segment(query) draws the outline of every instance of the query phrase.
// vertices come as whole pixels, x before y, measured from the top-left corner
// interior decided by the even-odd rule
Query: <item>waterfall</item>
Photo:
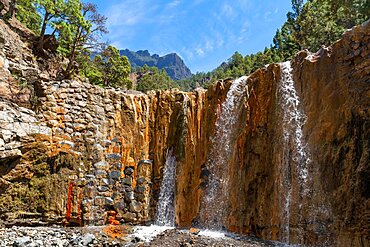
[[[300,109],[300,100],[294,86],[294,82],[292,76],[292,69],[289,61],[281,64],[281,78],[278,93],[282,111],[282,147],[283,151],[282,156],[282,165],[280,173],[280,189],[282,209],[281,211],[282,231],[282,241],[289,242],[290,230],[290,214],[292,203],[292,195],[294,187],[294,184],[292,183],[293,177],[297,177],[299,188],[296,189],[302,199],[308,192],[307,181],[308,183],[308,165],[310,162],[308,150],[303,140],[303,133],[302,129],[305,122],[306,116]],[[299,212],[301,212],[302,202],[298,202]]]
[[[163,174],[163,178],[160,189],[160,195],[158,201],[157,208],[157,212],[155,224],[162,226],[169,226],[174,227],[174,208],[175,186],[176,163],[176,159],[173,154],[173,150],[172,148],[167,151],[165,166]]]
[[[221,114],[216,122],[216,128],[215,135],[212,141],[212,146],[207,163],[207,167],[209,174],[205,190],[205,195],[202,202],[202,206],[200,216],[200,225],[203,227],[214,230],[222,230],[223,227],[226,226],[225,221],[227,216],[229,184],[228,171],[228,162],[233,150],[232,150],[235,140],[235,136],[238,130],[235,128],[240,116],[241,107],[244,96],[249,97],[249,94],[247,84],[247,77],[245,76],[238,79],[233,82],[221,107]]]

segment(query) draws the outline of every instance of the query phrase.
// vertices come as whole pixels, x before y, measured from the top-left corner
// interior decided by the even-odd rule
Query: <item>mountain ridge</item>
[[[174,80],[179,80],[191,77],[192,73],[185,63],[177,53],[170,53],[163,56],[156,54],[151,55],[148,50],[144,50],[132,51],[128,49],[120,50],[120,56],[126,56],[130,62],[130,63],[133,68],[140,67],[144,66],[145,64],[150,67],[154,66],[160,69],[164,69],[170,77]]]

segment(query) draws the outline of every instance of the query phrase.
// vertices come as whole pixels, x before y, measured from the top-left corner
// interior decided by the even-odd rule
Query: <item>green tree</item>
[[[101,35],[108,32],[105,26],[106,20],[107,18],[97,12],[97,5],[89,3],[84,3],[82,9],[82,18],[79,16],[72,16],[68,21],[71,25],[72,28],[65,33],[63,31],[61,46],[63,49],[65,55],[69,60],[69,62],[65,73],[68,78],[74,73],[77,68],[76,63],[76,58],[79,56],[89,56],[89,50],[96,49],[106,43],[100,41]],[[83,61],[83,58],[80,58],[79,61]]]
[[[149,67],[145,64],[142,68],[138,68],[139,77],[137,83],[136,89],[140,91],[145,92],[152,90],[166,90],[172,88],[178,87],[174,81],[170,78],[164,69],[160,70],[157,69],[159,68],[153,67]]]
[[[94,61],[84,61],[86,62],[81,74],[87,77],[91,83],[101,85],[107,87],[119,87],[128,89],[132,88],[132,83],[129,79],[130,69],[130,64],[126,56],[120,56],[119,52],[116,48],[112,46],[108,46],[100,55],[95,56]]]
[[[42,22],[39,40],[37,47],[37,50],[42,53],[44,48],[45,44],[52,39],[55,35],[59,37],[59,41],[63,44],[64,43],[72,42],[72,33],[76,28],[75,24],[76,24],[75,20],[78,20],[79,25],[87,25],[82,14],[82,3],[78,0],[32,0],[38,12],[42,14]],[[49,27],[52,31],[50,35],[46,35],[47,27]],[[65,48],[62,44],[59,51],[63,53]]]
[[[16,10],[17,8],[16,18],[21,22],[26,25],[26,27],[33,31],[36,35],[40,34],[41,23],[42,19],[40,15],[36,10],[36,9],[33,3],[29,0],[18,0],[16,3]]]

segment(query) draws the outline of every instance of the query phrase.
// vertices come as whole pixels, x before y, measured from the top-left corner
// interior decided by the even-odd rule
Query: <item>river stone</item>
[[[13,246],[18,247],[25,247],[29,246],[32,242],[31,238],[29,236],[26,236],[18,238],[14,241]]]
[[[125,210],[126,206],[125,202],[122,200],[120,201],[115,203],[114,206],[115,209],[121,211]]]
[[[84,177],[88,180],[94,180],[96,177],[95,176],[91,174],[88,174]]]
[[[122,163],[114,163],[113,166],[114,169],[121,170],[122,166]]]
[[[125,192],[124,195],[125,201],[130,202],[133,200],[134,200],[134,193],[132,192]]]

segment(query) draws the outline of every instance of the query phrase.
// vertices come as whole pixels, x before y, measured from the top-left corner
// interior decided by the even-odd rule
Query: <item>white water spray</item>
[[[232,153],[232,147],[235,141],[235,134],[237,130],[235,126],[240,117],[241,105],[243,102],[243,97],[249,97],[249,94],[247,84],[247,77],[245,76],[234,81],[229,90],[225,101],[222,105],[221,114],[216,122],[216,129],[215,136],[212,142],[212,147],[208,161],[207,169],[209,170],[209,174],[208,183],[205,191],[206,195],[202,202],[201,217],[200,221],[202,227],[214,230],[221,230],[225,225],[225,220],[227,216],[228,204],[229,181],[228,170],[228,165],[229,159]]]
[[[175,187],[176,163],[176,159],[173,155],[173,151],[171,147],[171,149],[167,151],[166,161],[163,174],[163,178],[162,183],[160,189],[160,195],[158,200],[157,209],[157,214],[155,224],[161,226],[167,226],[174,227],[174,209]]]
[[[281,174],[282,178],[281,185],[283,202],[282,219],[282,241],[289,242],[290,222],[290,211],[293,187],[292,180],[293,175],[292,172],[296,169],[299,186],[298,190],[301,196],[304,196],[308,191],[307,183],[308,181],[308,165],[310,162],[308,150],[303,140],[303,133],[302,129],[306,119],[306,115],[300,110],[300,100],[295,88],[292,76],[292,69],[289,61],[281,64],[281,70],[282,70],[280,83],[278,91],[280,98],[280,102],[282,109],[283,150],[283,161]],[[299,203],[299,210],[303,206]],[[295,165],[295,169],[291,167]]]

